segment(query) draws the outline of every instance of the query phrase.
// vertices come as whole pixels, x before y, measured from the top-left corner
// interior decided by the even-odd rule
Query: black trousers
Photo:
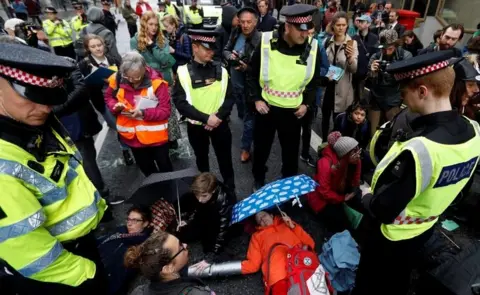
[[[42,282],[24,277],[10,268],[9,269],[13,275],[6,275],[3,271],[3,264],[0,272],[0,289],[2,295],[35,295],[39,294],[62,295],[106,294],[108,293],[107,279],[105,271],[101,260],[93,233],[90,233],[85,236],[74,241],[63,244],[64,248],[70,252],[88,259],[94,262],[96,266],[96,272],[94,277],[85,281],[77,287],[73,287],[57,283],[50,283]]]
[[[324,95],[324,97],[322,105],[322,141],[326,143],[330,128],[330,119],[333,111],[333,120],[335,120],[336,116],[340,113],[335,113],[334,111],[335,99],[335,86],[333,85],[329,85],[326,89]]]
[[[70,44],[66,46],[61,46],[53,47],[55,54],[59,56],[64,56],[69,57],[75,60],[76,60],[76,56],[74,48],[73,43]]]
[[[428,242],[433,232],[433,228],[414,238],[400,241],[391,241],[384,237],[380,230],[380,226],[377,222],[368,234],[362,251],[358,271],[357,269],[355,287],[351,295],[406,295],[410,287],[410,278],[413,268],[422,261],[423,253],[425,249],[424,245]]]
[[[230,188],[234,188],[234,173],[232,161],[232,136],[230,128],[227,122],[223,121],[218,127],[211,131],[206,131],[202,125],[196,125],[188,123],[187,128],[188,139],[194,151],[196,158],[197,169],[202,172],[210,172],[209,161],[209,147],[211,141],[218,163],[220,172],[222,176],[225,185],[229,186]]]
[[[315,117],[316,112],[312,109],[311,110],[310,108],[301,120],[302,138],[302,146],[301,155],[305,157],[309,155],[310,147],[311,136],[312,132],[311,127]]]
[[[135,24],[131,23],[128,23],[127,25],[130,37],[133,38],[137,32],[138,29],[136,23]]]
[[[168,143],[158,146],[137,148],[131,147],[132,153],[138,166],[142,172],[146,177],[154,173],[165,172],[169,172],[173,171],[171,160],[170,162]]]
[[[105,190],[105,184],[97,163],[96,159],[97,153],[94,145],[94,141],[92,137],[88,137],[77,141],[74,143],[81,154],[83,158],[83,167],[87,175],[91,182],[92,182],[99,192],[103,193]]]
[[[295,110],[270,106],[270,110],[268,114],[262,115],[256,111],[255,118],[254,141],[253,173],[255,181],[261,182],[265,182],[266,165],[271,149],[276,132],[278,132],[278,136],[282,150],[282,177],[287,177],[296,175],[298,171],[298,161],[301,121],[294,114]]]

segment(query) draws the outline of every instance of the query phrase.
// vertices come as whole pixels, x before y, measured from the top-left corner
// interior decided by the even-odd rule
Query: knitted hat
[[[327,140],[328,144],[332,147],[334,146],[338,139],[342,136],[340,132],[339,131],[335,131],[333,132],[332,132],[328,135]]]
[[[354,138],[343,136],[338,139],[333,148],[334,148],[335,152],[339,158],[341,158],[358,146],[358,143]]]

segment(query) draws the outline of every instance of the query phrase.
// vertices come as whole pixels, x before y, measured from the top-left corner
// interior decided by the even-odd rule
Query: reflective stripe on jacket
[[[318,47],[318,43],[316,39],[309,38],[308,41],[311,45],[311,49],[305,64],[301,64],[299,61],[300,56],[291,56],[282,54],[277,50],[272,50],[270,41],[273,37],[273,32],[262,32],[261,51],[260,84],[262,91],[262,97],[268,104],[283,108],[296,108],[303,102],[303,92],[306,86],[312,79],[314,75]]]
[[[410,239],[420,235],[432,227],[441,215],[460,192],[473,174],[479,158],[478,146],[480,146],[480,128],[477,122],[469,120],[475,130],[476,136],[465,143],[454,145],[445,145],[434,142],[424,137],[416,137],[404,142],[395,142],[383,159],[377,165],[372,181],[372,191],[375,192],[375,187],[378,180],[387,167],[404,151],[408,151],[413,155],[415,162],[416,186],[416,193],[414,197],[407,205],[404,211],[390,224],[381,224],[381,231],[386,238],[393,241]]]
[[[168,141],[168,120],[156,121],[146,121],[142,119],[136,119],[128,117],[120,113],[117,117],[117,130],[121,137],[130,140],[134,139],[136,137],[141,144],[148,145],[156,144]],[[163,79],[152,79],[152,86],[142,89],[139,96],[144,99],[156,100],[158,104],[158,99],[155,95],[156,90],[162,83],[166,83]],[[135,105],[131,105],[125,97],[123,88],[119,88],[116,97],[119,103],[123,103],[126,107],[123,112],[137,109]],[[116,74],[113,74],[110,78],[110,87],[114,89],[120,86],[116,84]]]
[[[87,176],[81,164],[81,156],[69,139],[65,139],[54,130],[53,134],[61,146],[59,151],[49,153],[43,162],[38,162],[35,157],[20,147],[0,138],[0,182],[2,189],[2,198],[0,198],[0,207],[6,217],[0,219],[0,256],[22,275],[39,281],[60,283],[72,286],[77,286],[94,277],[96,268],[92,261],[65,251],[61,243],[74,240],[86,235],[98,225],[106,208],[106,204]]]

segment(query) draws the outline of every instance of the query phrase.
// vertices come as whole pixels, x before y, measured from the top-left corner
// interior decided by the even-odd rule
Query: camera
[[[390,63],[388,61],[384,60],[380,60],[379,63],[379,72],[386,72],[386,69],[387,67]]]
[[[242,63],[246,63],[248,62],[248,58],[245,56],[240,56],[236,59],[234,59],[230,60],[230,63],[232,67],[236,67],[240,66],[240,61],[244,62]]]

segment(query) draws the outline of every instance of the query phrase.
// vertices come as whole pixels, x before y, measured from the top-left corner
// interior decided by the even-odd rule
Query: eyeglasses
[[[83,7],[77,6],[73,8],[76,10],[80,10],[84,8]]]
[[[129,222],[136,224],[140,223],[144,221],[143,219],[128,218],[126,219],[127,223],[131,223]]]
[[[142,80],[143,78],[143,76],[139,77],[131,77],[124,75],[122,75],[123,78],[131,82],[137,82]]]
[[[182,245],[184,244],[180,243],[179,248],[180,246],[180,250],[167,262],[169,263],[171,262],[179,255],[184,251],[188,249]]]

